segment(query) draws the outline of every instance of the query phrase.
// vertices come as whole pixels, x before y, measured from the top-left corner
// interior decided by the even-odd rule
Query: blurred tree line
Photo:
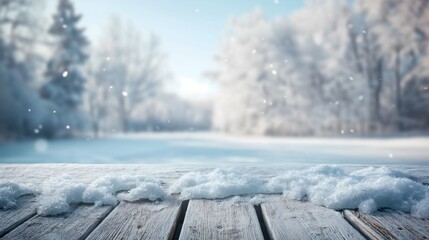
[[[188,102],[162,89],[172,78],[159,38],[154,35],[143,35],[131,25],[124,25],[119,18],[112,18],[107,24],[99,41],[91,45],[80,23],[82,16],[76,12],[71,0],[60,0],[52,20],[48,22],[42,17],[43,1],[21,0],[0,0],[0,139],[18,139],[28,137],[56,137],[79,136],[90,133],[98,136],[111,133],[138,131],[164,131],[213,129],[233,133],[267,135],[321,135],[356,134],[364,135],[408,131],[424,131],[429,129],[429,2],[425,0],[358,0],[354,1],[338,0],[308,1],[305,7],[284,18],[268,20],[259,10],[230,20],[217,60],[217,68],[208,74],[219,84],[219,92],[212,106]]]
[[[161,49],[160,40],[154,35],[144,36],[132,26],[124,26],[120,19],[114,17],[107,25],[101,40],[92,46],[85,35],[84,28],[79,26],[82,15],[77,14],[71,0],[59,0],[56,11],[51,22],[47,23],[42,15],[44,6],[44,1],[20,0],[0,0],[0,139],[19,139],[27,137],[61,137],[80,136],[92,133],[97,136],[110,133],[148,130],[152,131],[206,129],[210,127],[210,112],[207,106],[192,104],[163,91],[163,84],[167,83],[171,78],[166,62],[166,56]]]
[[[221,50],[217,57],[217,69],[209,74],[220,84],[220,97],[215,101],[213,124],[216,129],[229,132],[249,134],[276,135],[302,135],[375,134],[414,130],[420,132],[429,128],[429,0],[359,0],[353,1],[327,0],[325,1],[308,1],[305,7],[293,13],[290,17],[271,20],[266,19],[260,11],[235,18],[230,22]]]

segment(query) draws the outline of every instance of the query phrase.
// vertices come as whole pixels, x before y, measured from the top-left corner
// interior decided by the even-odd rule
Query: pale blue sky
[[[85,27],[92,44],[96,44],[101,32],[109,18],[114,15],[133,25],[144,33],[154,33],[160,37],[164,51],[168,54],[169,66],[176,80],[176,85],[171,89],[186,97],[205,98],[205,95],[210,95],[213,90],[203,77],[203,72],[214,68],[213,57],[219,49],[226,24],[231,17],[241,15],[259,9],[269,18],[273,18],[281,16],[286,16],[304,5],[304,0],[213,0],[209,1],[197,0],[106,0],[74,0],[76,11],[83,14],[81,26]],[[56,4],[55,0],[48,0],[48,11],[52,11]]]

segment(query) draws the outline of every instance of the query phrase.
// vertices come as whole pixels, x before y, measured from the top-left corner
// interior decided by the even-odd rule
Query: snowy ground
[[[0,164],[0,175],[0,208],[11,207],[21,194],[36,193],[40,204],[39,213],[50,215],[67,211],[69,203],[86,202],[98,204],[114,204],[120,200],[129,200],[166,198],[176,192],[180,198],[221,198],[238,195],[254,202],[264,201],[258,194],[281,194],[288,198],[305,200],[334,209],[355,208],[368,212],[384,207],[410,212],[416,216],[429,218],[429,187],[420,183],[429,181],[429,138],[365,139],[308,139],[236,138],[217,135],[191,134],[149,135],[120,136],[96,140],[67,140],[48,142],[42,140],[31,142],[1,144],[0,149]]]
[[[173,163],[182,164],[198,163],[211,164],[272,164],[288,164],[292,163],[325,164],[406,165],[429,165],[429,137],[371,139],[349,138],[257,138],[245,138],[208,134],[147,134],[139,135],[118,136],[104,139],[86,139],[47,141],[43,140],[29,141],[21,143],[0,143],[0,163],[101,163],[108,164],[112,163],[169,164]]]

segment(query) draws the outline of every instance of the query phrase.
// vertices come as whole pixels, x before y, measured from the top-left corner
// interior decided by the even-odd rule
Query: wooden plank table
[[[180,239],[241,239],[245,240],[254,239],[263,239],[263,235],[260,227],[254,207],[249,203],[234,204],[226,201],[218,200],[191,200],[185,217],[180,237]]]
[[[70,214],[51,217],[46,217],[39,215],[37,215],[22,224],[4,236],[2,239],[8,239],[12,240],[23,239],[29,240],[48,239],[68,239],[72,240],[76,239],[85,239],[107,215],[112,210],[112,206],[105,206],[99,207],[88,205],[78,205]]]
[[[87,239],[93,240],[98,239],[102,240],[107,239],[173,239],[176,224],[179,213],[180,203],[179,201],[174,201],[172,202],[163,202],[159,203],[143,202],[135,202],[131,203],[125,202],[120,203],[98,227],[91,233]]]
[[[32,217],[36,215],[36,204],[34,196],[28,195],[19,198],[17,202],[17,206],[11,209],[0,211],[0,222],[1,220],[0,229],[0,237],[4,236],[4,235],[20,225]]]
[[[306,202],[295,201],[282,198],[277,198],[277,199],[263,203],[261,207],[264,219],[266,223],[269,234],[271,238],[276,240],[289,239],[358,239],[365,240],[360,233],[347,223],[340,213],[333,210],[322,207]]]
[[[288,200],[280,196],[270,196],[261,204],[255,206],[248,202],[235,202],[230,199],[216,200],[193,200],[182,202],[174,200],[159,202],[140,201],[136,202],[121,202],[117,207],[107,206],[97,207],[87,204],[83,204],[73,207],[71,212],[64,215],[49,217],[36,215],[34,198],[27,196],[18,200],[18,208],[4,211],[0,211],[0,228],[4,236],[0,239],[179,239],[333,239],[365,239],[364,236],[370,239],[429,239],[429,220],[416,218],[404,213],[391,210],[379,211],[372,215],[360,214],[356,211],[346,210],[343,213],[301,201]]]
[[[409,240],[418,239],[429,239],[429,220],[417,218],[401,212],[385,209],[387,210],[378,211],[372,214],[362,214],[356,211],[352,211],[348,210],[344,211],[344,216],[349,222],[369,239],[379,240],[384,239],[411,239]]]

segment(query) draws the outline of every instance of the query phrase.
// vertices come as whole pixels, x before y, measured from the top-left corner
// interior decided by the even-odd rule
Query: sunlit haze
[[[173,85],[166,87],[168,91],[175,93],[187,99],[195,99],[199,100],[210,99],[217,91],[216,85],[205,77],[204,73],[214,68],[213,59],[219,49],[219,45],[224,34],[226,25],[231,18],[258,9],[262,10],[268,18],[284,17],[304,5],[304,0],[294,0],[272,1],[267,0],[207,1],[190,0],[184,1],[174,1],[164,0],[152,1],[126,0],[122,1],[114,0],[106,0],[101,2],[96,0],[75,0],[75,9],[84,16],[80,25],[85,27],[86,32],[92,43],[96,44],[104,27],[111,16],[118,16],[128,24],[132,24],[144,34],[155,34],[160,37],[163,48],[168,55],[168,62],[175,80]],[[47,14],[52,15],[57,5],[56,1],[48,0]]]

